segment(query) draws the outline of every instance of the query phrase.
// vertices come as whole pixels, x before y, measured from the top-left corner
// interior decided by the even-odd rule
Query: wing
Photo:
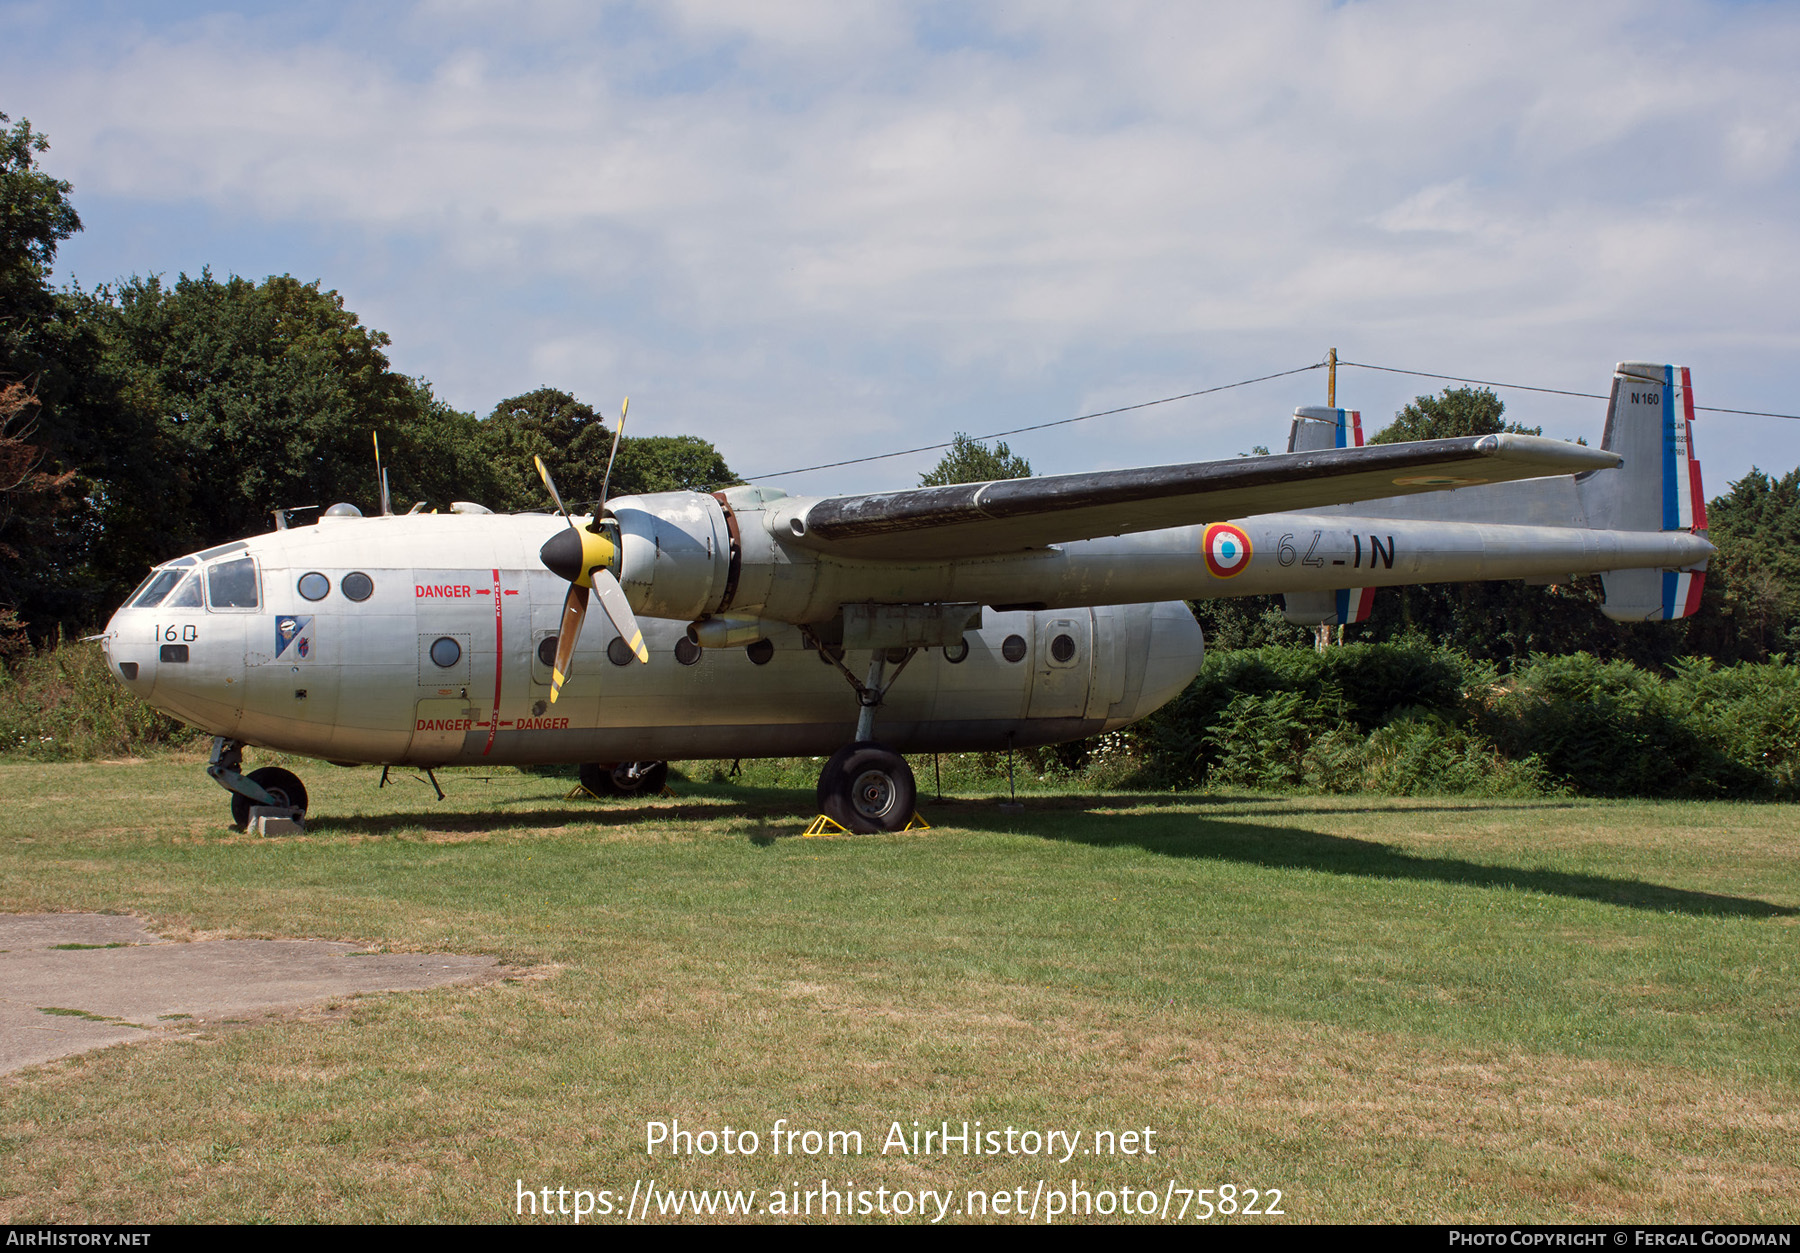
[[[1068,541],[1485,484],[1611,468],[1622,461],[1615,453],[1544,437],[1497,433],[1493,435],[1239,458],[1231,460],[954,485],[822,499],[791,520],[789,542],[835,555],[875,559],[938,559],[1006,553]]]

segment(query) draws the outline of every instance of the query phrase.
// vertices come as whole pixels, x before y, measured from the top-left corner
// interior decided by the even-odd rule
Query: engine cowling
[[[725,509],[714,496],[695,492],[667,492],[614,498],[605,512],[617,522],[621,549],[617,576],[636,613],[644,616],[683,620],[699,619],[718,610],[725,600],[731,577],[733,546]]]

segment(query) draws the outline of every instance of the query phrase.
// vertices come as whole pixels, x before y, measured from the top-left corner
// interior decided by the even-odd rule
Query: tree
[[[1722,662],[1765,659],[1773,652],[1800,653],[1800,468],[1777,479],[1755,468],[1731,486],[1730,492],[1711,501],[1707,508],[1710,540],[1720,549],[1710,563],[1700,610],[1693,620],[1697,649]]]
[[[1540,435],[1542,427],[1528,428],[1515,423],[1503,423],[1504,404],[1489,388],[1460,387],[1454,389],[1446,388],[1440,396],[1419,396],[1397,413],[1395,420],[1371,438],[1369,443],[1380,444],[1505,432]]]
[[[991,449],[984,443],[959,432],[954,435],[951,446],[933,469],[921,476],[920,486],[936,486],[1028,477],[1033,473],[1027,460],[1013,455],[1005,442],[999,442]]]
[[[482,425],[482,438],[502,485],[496,508],[512,512],[546,509],[550,504],[534,468],[533,456],[542,455],[568,508],[585,512],[600,505],[614,435],[599,413],[567,392],[546,386],[499,402]],[[695,436],[651,436],[621,439],[609,489],[611,496],[682,490],[710,491],[739,481],[712,444]]]
[[[154,415],[166,485],[161,505],[183,521],[173,547],[199,547],[267,528],[273,507],[353,500],[371,509],[377,501],[370,433],[380,435],[400,496],[429,482],[454,493],[474,454],[473,446],[441,446],[449,411],[433,398],[428,386],[393,372],[383,351],[390,337],[362,326],[337,293],[281,274],[257,284],[236,276],[221,282],[205,271],[166,287],[158,277],[135,278],[95,294],[95,314],[104,320],[113,364],[132,403]]]
[[[17,378],[37,368],[29,342],[34,324],[49,316],[54,302],[47,282],[58,244],[81,229],[79,217],[67,198],[72,186],[36,169],[36,155],[49,149],[46,137],[31,130],[27,118],[6,130],[7,115],[0,112],[0,371]]]

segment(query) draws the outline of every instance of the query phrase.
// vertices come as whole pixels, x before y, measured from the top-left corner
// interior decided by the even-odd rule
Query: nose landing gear
[[[278,767],[262,767],[245,775],[241,773],[243,742],[216,736],[206,773],[231,793],[231,809],[234,825],[241,830],[248,828],[252,806],[268,806],[294,809],[302,819],[308,805],[307,793],[299,778],[291,772]]]

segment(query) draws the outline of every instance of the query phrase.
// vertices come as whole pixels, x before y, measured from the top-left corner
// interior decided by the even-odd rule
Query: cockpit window
[[[254,560],[250,557],[214,564],[207,570],[207,594],[210,607],[214,609],[255,609],[258,605],[258,582]]]
[[[184,572],[178,569],[162,569],[153,573],[143,590],[131,603],[132,608],[149,608],[159,605],[181,578]]]
[[[188,577],[168,600],[165,607],[172,608],[197,608],[201,606],[201,591],[200,580],[197,574]]]

